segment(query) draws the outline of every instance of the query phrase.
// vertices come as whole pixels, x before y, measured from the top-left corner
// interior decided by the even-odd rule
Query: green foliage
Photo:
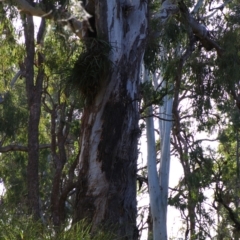
[[[218,69],[216,69],[216,73],[217,79],[219,83],[223,84],[228,88],[226,89],[230,90],[235,88],[235,84],[239,82],[240,76],[240,47],[239,40],[240,34],[239,30],[230,29],[230,30],[226,32],[222,38],[221,42],[223,47],[225,51],[222,57],[218,59],[217,63],[218,65]]]
[[[106,77],[107,72],[111,67],[111,63],[109,59],[109,54],[112,49],[109,43],[99,39],[89,39],[85,44],[80,55],[75,63],[68,81],[66,83],[68,90],[76,92],[80,92],[81,96],[85,101],[86,104],[91,104],[95,97],[101,85]]]
[[[183,25],[178,23],[174,18],[173,18],[169,20],[166,25],[162,30],[161,35],[161,40],[166,48],[169,49],[175,49],[179,47],[180,45],[185,44],[187,40],[186,31],[186,30]]]
[[[91,225],[87,224],[85,221],[81,221],[76,224],[72,226],[69,230],[61,232],[57,239],[64,240],[72,239],[83,240],[83,239],[90,240],[110,240],[115,239],[113,234],[109,232],[109,228],[107,231],[104,231],[100,229],[96,230],[95,233],[91,233]]]
[[[168,199],[168,205],[173,206],[176,208],[181,210],[182,211],[186,210],[187,208],[187,203],[185,199],[183,199],[185,198],[181,196],[181,193],[179,193],[174,196],[170,196]]]
[[[1,158],[0,167],[0,178],[4,180],[4,184],[6,189],[7,190],[5,194],[1,197],[5,204],[12,204],[12,206],[16,206],[16,212],[22,213],[25,207],[27,195],[26,182],[27,178],[26,177],[26,164],[27,166],[26,157],[26,153],[16,152],[11,152],[6,155],[2,154],[0,160]]]
[[[61,190],[69,178],[69,171],[79,151],[78,141],[80,125],[79,120],[81,103],[79,96],[66,91],[64,84],[75,61],[77,56],[81,50],[81,43],[75,39],[68,39],[64,42],[59,42],[56,34],[51,31],[47,31],[43,45],[36,45],[35,52],[36,50],[35,61],[37,58],[36,56],[39,51],[44,55],[44,62],[43,66],[45,74],[43,87],[41,116],[39,126],[39,146],[52,144],[52,139],[56,139],[60,135],[66,131],[64,147],[60,150],[66,152],[66,163],[63,169],[60,180]],[[2,34],[0,37],[0,55],[3,56],[0,67],[0,94],[4,96],[4,100],[0,106],[0,147],[4,147],[10,145],[27,147],[27,135],[28,131],[27,127],[28,115],[25,85],[25,79],[21,75],[12,85],[12,80],[19,69],[19,65],[24,62],[25,54],[23,46],[19,43],[10,39],[10,35]],[[1,231],[5,234],[2,239],[17,239],[20,233],[30,231],[21,238],[36,239],[51,239],[47,235],[43,237],[40,233],[38,238],[37,227],[34,231],[30,229],[35,225],[28,219],[27,204],[27,167],[28,157],[27,153],[16,151],[6,152],[0,153],[0,178],[3,182],[6,189],[6,193],[2,198],[4,204],[0,204],[0,208],[4,208],[8,219],[13,219],[15,222],[5,226],[7,230],[16,227],[16,233],[13,229],[12,233]],[[39,156],[39,165],[40,201],[43,218],[47,225],[51,226],[51,195],[53,180],[55,176],[56,166],[53,161],[53,154],[59,157],[59,146],[57,145],[55,152],[49,148],[41,149]],[[0,29],[5,33],[9,27],[15,40],[16,32],[11,22],[5,19],[0,25]],[[66,222],[72,215],[72,202],[73,194],[67,198]],[[35,65],[35,78],[39,68]],[[75,180],[75,175],[73,172],[73,180]],[[16,209],[15,213],[10,209]],[[26,225],[21,226],[21,222]],[[20,21],[18,21],[20,27]]]
[[[153,72],[159,67],[161,63],[160,56],[161,50],[160,39],[159,35],[158,37],[154,36],[154,33],[156,36],[159,28],[160,28],[159,23],[157,20],[153,20],[150,22],[151,30],[148,40],[144,56],[144,63],[147,69],[148,69]],[[152,38],[151,36],[152,33]]]
[[[161,50],[160,41],[159,30],[161,27],[158,20],[150,17],[149,22],[149,36],[147,40],[147,44],[144,56],[144,63],[147,69],[148,69],[153,72],[160,66],[160,54]],[[157,14],[160,8],[161,4],[159,0],[155,1],[151,1],[149,5],[149,11],[151,15]]]
[[[39,222],[33,221],[31,217],[27,217],[19,215],[13,218],[9,218],[9,216],[5,213],[1,211],[0,228],[0,240],[34,240],[43,239],[56,240],[54,239],[63,240],[110,240],[114,239],[113,234],[99,230],[94,234],[91,233],[91,226],[84,221],[82,221],[72,226],[67,226],[57,234],[52,226],[46,226]]]
[[[26,122],[27,116],[27,112],[23,109],[21,109],[19,105],[14,98],[13,94],[9,92],[5,97],[4,102],[4,103],[0,105],[0,116],[1,120],[0,125],[0,134],[5,134],[9,137],[13,137],[17,133],[19,128],[23,127],[23,122]]]
[[[216,160],[214,171],[215,178],[217,188],[215,190],[215,198],[218,203],[219,201],[218,213],[222,220],[219,224],[218,235],[226,238],[227,239],[231,236],[235,236],[234,239],[239,235],[239,231],[238,227],[240,223],[239,214],[239,210],[240,212],[238,201],[240,195],[239,182],[240,178],[239,169],[240,164],[239,157],[239,139],[239,112],[237,111],[231,113],[232,109],[230,109],[229,116],[232,121],[228,124],[225,127],[219,134],[219,139],[220,143],[218,151],[220,155]]]
[[[158,104],[161,105],[162,103],[163,97],[167,95],[167,90],[168,89],[164,88],[159,91],[156,91],[153,86],[151,82],[149,81],[141,84],[141,90],[143,98],[145,101],[145,105],[148,105],[150,103],[154,104]]]

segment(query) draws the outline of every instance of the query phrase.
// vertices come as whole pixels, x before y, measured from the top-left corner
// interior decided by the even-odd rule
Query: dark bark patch
[[[95,212],[94,200],[92,196],[88,196],[88,182],[89,160],[89,143],[90,142],[86,141],[84,151],[82,152],[82,156],[80,164],[81,164],[81,168],[79,172],[78,182],[76,192],[76,206],[77,212],[75,213],[74,222],[76,222],[83,219],[87,219],[88,220],[93,218],[94,210]],[[82,119],[82,126],[86,127],[80,131],[82,135],[85,130],[85,134],[88,139],[89,139],[91,135],[92,124],[89,124],[88,121],[92,108],[87,108],[89,109],[85,109],[84,116]]]
[[[88,168],[88,164],[86,164],[85,167],[84,169],[83,167],[79,173],[79,177],[77,190],[76,195],[76,207],[77,211],[75,214],[74,222],[76,222],[80,220],[85,219],[88,221],[89,221],[94,218],[93,217],[96,210],[94,205],[95,197],[92,195],[88,194],[88,180],[87,176]],[[87,163],[87,158],[85,162],[86,163]]]
[[[122,130],[124,119],[126,112],[126,108],[122,102],[115,102],[110,100],[106,105],[102,118],[103,122],[103,129],[102,134],[101,141],[98,148],[98,156],[100,161],[102,161],[102,169],[105,173],[108,180],[111,179],[113,164],[113,160],[116,153],[117,146],[122,134]]]
[[[125,38],[127,33],[129,32],[130,28],[128,23],[125,19],[123,23],[123,28],[124,38]]]
[[[78,217],[81,216],[81,218],[79,219],[76,220],[78,221],[83,219],[87,219],[85,220],[89,221],[94,218],[93,217],[96,210],[94,204],[95,198],[92,196],[83,195],[84,197],[85,198],[81,197],[79,199],[77,208],[79,212],[78,213]]]

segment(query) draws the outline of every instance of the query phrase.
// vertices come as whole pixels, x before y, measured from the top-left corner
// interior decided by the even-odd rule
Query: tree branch
[[[195,36],[197,36],[199,40],[203,46],[207,51],[209,51],[215,48],[219,56],[221,56],[223,52],[223,49],[211,38],[209,33],[206,27],[200,23],[195,19],[193,17],[190,13],[187,7],[184,3],[183,0],[172,2],[174,1],[169,0],[165,0],[162,4],[161,8],[158,14],[157,13],[154,17],[160,20],[160,24],[163,25],[167,22],[167,20],[171,18],[172,16],[177,15],[177,20],[184,24],[187,28],[190,27]],[[195,11],[201,6],[202,2],[203,1],[199,0],[193,11]],[[224,7],[228,2],[227,0],[225,4],[224,2]],[[179,18],[179,12],[181,13]]]
[[[219,56],[221,56],[223,52],[223,50],[215,41],[211,39],[210,35],[206,27],[193,18],[189,12],[188,8],[186,6],[183,1],[180,1],[179,4],[179,9],[182,14],[183,17],[180,17],[179,20],[182,23],[186,25],[187,24],[190,26],[194,35],[198,37],[204,48],[208,51],[213,50],[211,49],[216,49],[217,52]]]
[[[170,17],[178,13],[179,11],[178,5],[173,1],[169,0],[164,0],[166,1],[163,1],[161,8],[158,14],[157,14],[153,17],[156,18],[160,20],[160,24],[165,24]]]
[[[224,2],[219,6],[213,8],[209,8],[209,11],[218,10],[223,10],[223,9],[228,3],[232,2],[232,0],[228,0]]]
[[[5,147],[0,147],[0,152],[3,153],[13,151],[17,151],[28,152],[28,147],[23,145],[15,144],[10,144],[12,145],[3,146]],[[39,149],[46,149],[51,147],[51,145],[49,144],[43,144],[39,146]]]
[[[191,13],[192,14],[196,14],[201,7],[203,6],[204,0],[198,0],[198,1],[195,6]]]
[[[55,21],[59,22],[65,25],[68,23],[69,24],[71,29],[79,38],[83,38],[86,32],[87,28],[91,27],[90,26],[88,22],[88,20],[91,16],[91,15],[87,13],[85,9],[82,7],[80,3],[79,2],[80,14],[80,20],[77,19],[70,13],[61,9],[55,11],[51,10],[48,12],[43,11],[39,6],[34,7],[25,0],[14,0],[13,3],[19,10],[22,13],[24,13],[43,18],[51,19]],[[8,0],[3,0],[1,1],[5,2],[10,5],[12,4],[12,1]],[[88,24],[83,24],[84,22]]]
[[[150,117],[154,117],[164,121],[172,122],[175,120],[171,119],[168,119],[162,118],[158,116],[155,114],[150,114],[142,116],[141,115],[140,119],[145,119]]]
[[[27,2],[28,1],[22,0],[16,0],[12,1],[8,0],[3,0],[3,2],[6,1],[4,2],[11,4],[9,5],[14,4],[18,8],[20,12],[26,13],[34,16],[43,17],[48,17],[44,15],[47,13],[42,10],[42,9],[38,7],[34,7]],[[49,17],[49,14],[48,15]]]
[[[229,217],[232,221],[234,223],[234,227],[238,230],[240,230],[240,222],[238,216],[236,212],[234,212],[234,210],[225,203],[222,197],[222,194],[221,193],[217,193],[217,197],[216,195],[215,200],[219,203],[227,210]]]

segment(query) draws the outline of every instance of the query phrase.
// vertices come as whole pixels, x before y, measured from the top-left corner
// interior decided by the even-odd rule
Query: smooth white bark
[[[156,153],[154,128],[154,124],[153,117],[148,117],[146,119],[147,145],[147,158],[148,180],[148,186],[150,198],[150,205],[151,213],[153,224],[153,239],[155,240],[159,240],[163,239],[161,236],[161,218],[160,220],[161,214],[161,207],[160,209],[161,202],[160,198],[161,198],[158,175],[157,170],[156,157]],[[145,82],[149,81],[149,77],[148,72],[145,68],[144,72],[144,76],[143,81]],[[153,112],[152,106],[148,106],[148,116],[152,116]]]
[[[164,102],[162,106],[159,106],[159,117],[161,118],[159,121],[160,134],[161,146],[161,160],[160,164],[159,173],[157,170],[156,157],[156,145],[154,129],[154,121],[153,117],[148,117],[146,120],[147,142],[147,157],[148,179],[150,202],[151,213],[153,222],[153,240],[167,240],[167,215],[169,178],[170,166],[170,137],[172,125],[172,106],[173,98],[168,96],[164,96]],[[143,81],[145,82],[150,81],[148,72],[145,68],[143,72],[144,76]],[[158,79],[154,73],[153,78],[153,82],[156,90],[158,86]],[[151,105],[148,109],[147,115],[152,116],[154,112]],[[162,82],[162,87],[166,87],[166,82]]]
[[[161,146],[161,153],[159,175],[159,181],[161,201],[160,204],[160,220],[161,224],[160,229],[162,238],[160,240],[167,240],[167,218],[168,196],[169,181],[170,165],[170,138],[172,126],[172,108],[173,98],[168,95],[163,98],[164,102],[162,106],[159,106],[159,117],[162,119],[159,119],[160,136]],[[158,85],[155,74],[153,78],[155,87]],[[163,82],[162,87],[165,87],[166,82]]]

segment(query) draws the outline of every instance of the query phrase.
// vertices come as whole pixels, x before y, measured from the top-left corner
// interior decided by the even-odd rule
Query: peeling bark
[[[81,145],[81,150],[79,162],[79,185],[77,189],[76,210],[75,221],[86,218],[92,222],[93,226],[93,230],[102,225],[113,226],[114,232],[118,237],[124,237],[124,239],[137,239],[136,222],[136,163],[138,154],[137,145],[139,134],[138,121],[139,117],[137,100],[140,70],[146,39],[147,25],[147,4],[139,0],[132,1],[130,12],[126,12],[127,3],[121,2],[115,0],[109,1],[106,0],[102,1],[95,1],[95,14],[97,35],[110,43],[114,47],[109,57],[112,63],[112,67],[109,71],[107,77],[102,84],[102,86],[92,105],[85,108],[82,120]]]

